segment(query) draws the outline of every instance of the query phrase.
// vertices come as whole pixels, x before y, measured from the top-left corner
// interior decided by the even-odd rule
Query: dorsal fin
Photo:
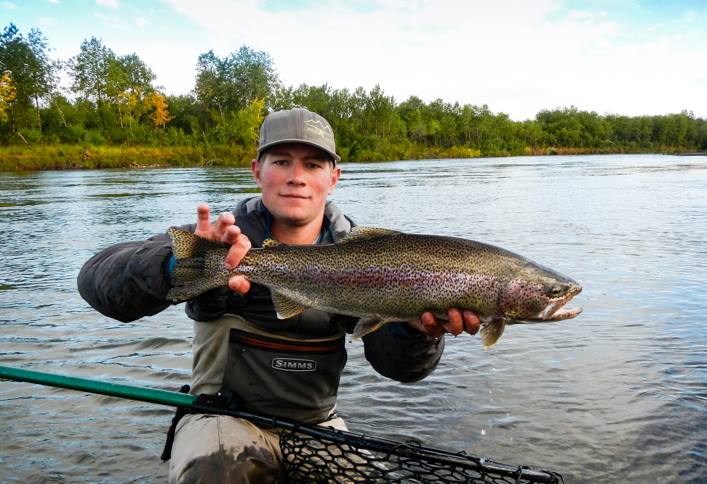
[[[272,291],[271,295],[278,319],[287,319],[301,314],[306,308],[306,307],[282,294],[274,291]]]
[[[399,234],[400,232],[388,229],[372,227],[357,227],[359,226],[353,228],[349,234],[348,234],[337,243],[343,244],[352,242],[392,235]]]
[[[275,247],[281,244],[276,240],[271,238],[267,238],[269,239],[264,240],[262,244],[263,249],[264,248]]]

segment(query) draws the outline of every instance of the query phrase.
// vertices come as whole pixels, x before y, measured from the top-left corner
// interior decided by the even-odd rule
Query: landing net
[[[314,437],[290,430],[280,431],[280,440],[286,476],[285,482],[322,484],[339,483],[503,483],[511,484],[532,483],[563,483],[562,476],[557,473],[530,468],[506,465],[462,453],[456,454],[441,450],[423,446],[415,442],[399,442],[344,432],[326,430],[339,437],[331,439],[322,434]]]

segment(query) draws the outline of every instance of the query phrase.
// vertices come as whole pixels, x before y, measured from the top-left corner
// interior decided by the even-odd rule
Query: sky
[[[78,54],[82,40],[97,37],[118,55],[136,53],[157,75],[156,83],[168,94],[188,94],[194,87],[197,57],[210,50],[224,58],[244,45],[269,54],[282,82],[288,86],[328,84],[333,89],[379,86],[399,103],[414,95],[427,102],[437,99],[452,103],[486,105],[492,112],[508,114],[514,120],[532,119],[541,110],[573,106],[600,114],[651,115],[692,111],[696,117],[707,118],[707,0],[640,1],[636,0],[359,0],[353,1],[257,0],[0,0],[0,26],[15,24],[23,35],[37,27],[47,38],[52,58],[66,60]]]

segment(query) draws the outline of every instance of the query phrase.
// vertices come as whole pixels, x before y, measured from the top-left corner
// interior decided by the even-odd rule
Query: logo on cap
[[[309,134],[326,139],[329,139],[333,137],[333,133],[331,127],[327,124],[320,120],[310,119],[304,121],[304,125]]]

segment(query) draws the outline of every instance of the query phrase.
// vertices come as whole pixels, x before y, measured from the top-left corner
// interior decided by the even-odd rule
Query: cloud
[[[146,26],[148,23],[147,19],[146,19],[142,17],[138,17],[135,19],[135,23],[138,28],[142,28]]]
[[[606,11],[599,11],[597,12],[581,10],[569,10],[567,16],[571,19],[581,21],[593,21],[608,15]]]
[[[179,12],[205,30],[204,43],[223,57],[244,44],[270,54],[285,84],[329,85],[335,88],[370,88],[378,84],[399,102],[414,94],[428,101],[439,98],[452,102],[486,104],[494,111],[508,112],[515,120],[532,117],[541,109],[573,105],[581,109],[638,114],[652,105],[662,113],[690,103],[686,93],[691,92],[693,105],[701,99],[688,79],[703,62],[694,63],[705,48],[704,34],[694,43],[654,36],[640,41],[629,27],[605,11],[567,9],[560,0],[478,2],[445,0],[343,2],[305,4],[287,9],[267,10],[260,0],[214,1],[167,0]]]
[[[56,5],[60,3],[60,0],[45,0],[49,3]]]
[[[11,10],[17,9],[17,5],[12,2],[6,1],[0,4],[3,8]]]
[[[117,0],[96,0],[96,4],[103,7],[114,9],[118,9],[119,7],[119,1]]]
[[[58,24],[57,20],[55,18],[49,17],[41,17],[39,20],[39,24],[44,27],[54,26]]]
[[[121,19],[116,15],[107,15],[99,12],[95,12],[94,17],[104,22],[108,28],[122,30],[125,28]]]
[[[687,11],[679,20],[679,22],[688,23],[693,23],[698,19],[698,15],[693,11]]]

